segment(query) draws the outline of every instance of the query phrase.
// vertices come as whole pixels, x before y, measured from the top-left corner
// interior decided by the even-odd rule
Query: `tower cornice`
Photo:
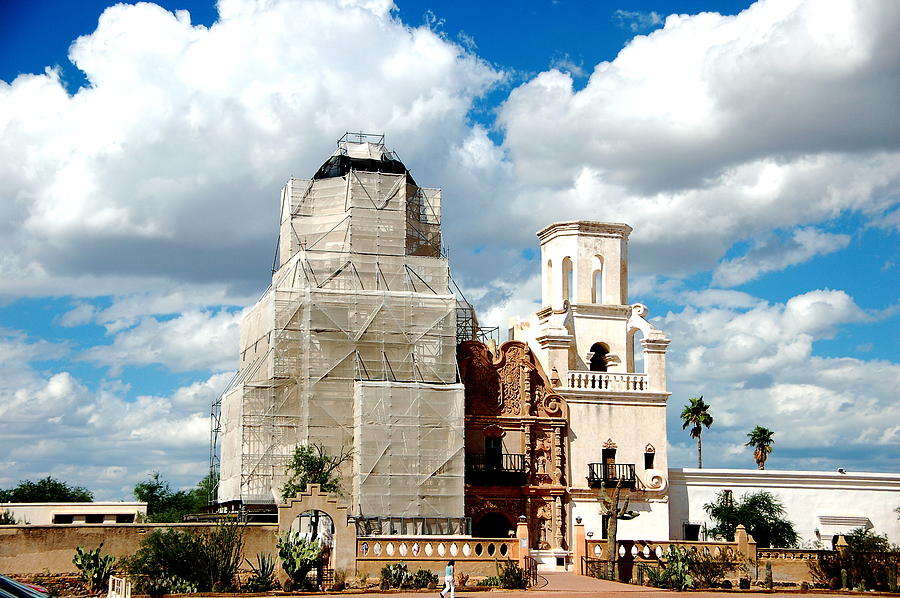
[[[566,221],[554,223],[537,232],[537,235],[542,243],[556,236],[576,235],[621,238],[627,238],[633,229],[629,225],[622,223],[616,223],[578,220],[580,221]]]

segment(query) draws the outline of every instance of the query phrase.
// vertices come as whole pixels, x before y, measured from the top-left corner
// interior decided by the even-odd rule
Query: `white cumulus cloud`
[[[824,233],[813,228],[798,228],[788,241],[783,241],[775,237],[759,241],[744,255],[734,259],[722,261],[715,269],[713,275],[713,283],[724,286],[736,286],[757,278],[766,272],[778,271],[790,266],[804,262],[816,256],[831,253],[847,247],[850,241],[850,236],[843,234]]]

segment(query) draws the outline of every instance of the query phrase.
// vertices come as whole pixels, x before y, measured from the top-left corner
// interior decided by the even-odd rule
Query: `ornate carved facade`
[[[467,480],[465,499],[466,515],[473,519],[473,530],[476,535],[491,535],[515,529],[517,519],[524,514],[529,525],[533,549],[566,549],[565,505],[567,501],[567,408],[564,399],[557,395],[535,356],[524,342],[512,341],[502,344],[494,355],[486,345],[476,340],[459,344],[458,357],[461,378],[465,386],[465,409]]]

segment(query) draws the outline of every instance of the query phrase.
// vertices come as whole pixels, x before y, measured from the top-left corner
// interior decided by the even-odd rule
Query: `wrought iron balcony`
[[[525,467],[525,454],[510,454],[468,453],[466,457],[466,481],[471,484],[476,485],[524,485],[527,479]]]
[[[608,488],[615,488],[621,479],[621,488],[631,489],[635,489],[637,485],[637,480],[634,464],[604,463],[588,463],[589,469],[587,478],[589,486],[593,488],[599,488],[601,484]]]

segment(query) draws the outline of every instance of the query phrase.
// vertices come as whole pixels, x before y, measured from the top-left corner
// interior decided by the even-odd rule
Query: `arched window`
[[[636,373],[646,371],[646,367],[643,358],[643,350],[640,343],[644,336],[642,331],[638,329],[632,329],[628,335],[628,356],[629,362],[628,367],[628,371]]]
[[[607,372],[607,365],[606,358],[609,352],[608,346],[603,343],[594,343],[590,350],[592,354],[590,360],[590,371]]]
[[[572,294],[573,270],[572,260],[568,257],[563,258],[562,271],[562,279],[563,301],[567,300],[571,302],[572,299],[571,292]]]
[[[600,256],[594,256],[593,261],[592,288],[592,303],[602,303],[603,299],[603,277],[604,273],[603,268],[603,258]]]
[[[545,282],[546,286],[546,292],[547,304],[552,304],[554,299],[553,296],[553,288],[554,284],[553,277],[553,267],[552,260],[548,260],[546,266]]]

